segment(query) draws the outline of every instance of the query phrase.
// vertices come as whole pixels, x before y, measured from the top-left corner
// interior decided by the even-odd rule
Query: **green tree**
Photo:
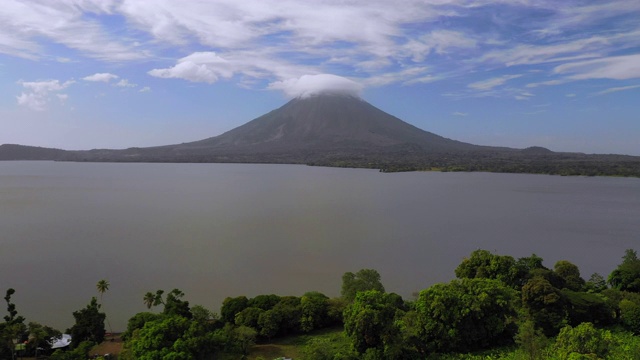
[[[99,281],[96,286],[98,292],[100,293],[101,299],[100,303],[102,304],[102,298],[104,293],[109,290],[109,287],[110,285],[108,281],[104,279],[103,279]]]
[[[536,276],[528,281],[523,287],[521,292],[523,308],[531,319],[533,320],[536,326],[541,328],[546,336],[554,336],[565,324],[565,313],[563,300],[559,290],[551,285],[546,279]]]
[[[351,340],[354,349],[358,354],[363,355],[370,349],[375,349],[382,353],[387,348],[394,347],[399,335],[399,331],[395,323],[396,313],[403,304],[401,298],[395,294],[388,294],[375,290],[364,291],[358,292],[353,302],[345,309],[344,316],[345,332]]]
[[[145,305],[148,309],[151,309],[152,305],[153,307],[156,300],[156,299],[155,295],[151,292],[148,292],[144,295],[143,300],[143,301]]]
[[[614,320],[613,316],[614,312],[612,308],[605,297],[599,294],[573,291],[566,288],[560,291],[562,297],[565,304],[565,310],[568,316],[569,325],[575,326],[584,322],[590,322],[600,326],[612,324]]]
[[[258,326],[260,330],[260,335],[269,339],[270,339],[277,335],[280,331],[281,324],[282,320],[281,314],[276,310],[272,309],[260,313],[258,320]]]
[[[606,280],[603,276],[598,273],[593,273],[585,285],[585,289],[589,292],[592,292],[599,293],[607,289],[607,284]]]
[[[7,305],[7,313],[4,317],[5,322],[0,325],[0,339],[2,340],[0,346],[0,357],[9,358],[15,358],[15,347],[14,342],[23,340],[26,330],[26,326],[24,323],[25,318],[18,315],[15,304],[11,302],[11,298],[15,291],[12,287],[6,290],[5,300]]]
[[[109,290],[110,283],[107,280],[103,279],[96,284],[97,291],[100,293],[100,303],[102,307],[104,307],[103,298],[104,293]],[[110,334],[111,333],[113,333],[109,320],[105,317],[106,320],[109,327]],[[106,312],[105,315],[106,317]]]
[[[130,352],[131,357],[137,360],[187,359],[211,359],[223,344],[216,336],[216,332],[205,323],[174,314],[170,315],[146,313],[156,319],[147,320],[142,327],[135,330],[126,345]]]
[[[355,273],[347,272],[342,276],[342,288],[341,293],[342,297],[349,301],[353,301],[355,298],[357,293],[362,291],[375,290],[381,292],[385,291],[384,287],[381,282],[380,274],[375,269],[362,269]]]
[[[610,348],[617,344],[611,333],[608,331],[596,329],[591,323],[582,323],[574,328],[567,326],[561,330],[556,340],[555,347],[555,351],[558,358],[562,360],[578,359],[585,358],[583,356],[596,356],[592,358],[606,358]]]
[[[428,351],[444,352],[453,350],[463,352],[510,342],[516,331],[515,322],[517,292],[499,280],[489,279],[462,279],[453,281],[447,284],[437,284],[421,292],[416,304],[416,309],[421,325],[421,337]]]
[[[521,351],[524,352],[526,359],[531,360],[538,360],[544,358],[544,351],[548,345],[549,341],[540,329],[536,329],[534,321],[528,320],[520,324],[518,331],[514,339],[519,346]]]
[[[563,279],[564,287],[570,290],[575,291],[582,291],[585,285],[585,281],[581,278],[579,268],[574,264],[568,261],[564,260],[559,260],[554,266],[554,271],[559,277]]]
[[[233,336],[235,345],[239,353],[243,355],[243,359],[247,354],[248,356],[249,351],[254,344],[256,339],[257,333],[255,329],[245,326],[239,326],[233,330]]]
[[[315,329],[324,327],[328,319],[328,302],[329,298],[323,294],[318,292],[307,292],[300,298],[301,312],[300,327],[303,332],[309,332]]]
[[[640,303],[632,301],[628,299],[623,299],[619,305],[621,315],[621,319],[623,324],[625,328],[632,332],[636,335],[640,334]]]
[[[235,320],[235,324],[239,326],[243,325],[254,328],[254,329],[259,330],[258,322],[260,315],[266,310],[256,307],[249,307],[236,314]]]
[[[473,279],[475,278],[500,280],[507,285],[517,289],[521,287],[524,281],[526,274],[524,269],[518,266],[514,258],[510,256],[495,255],[486,250],[477,250],[472,252],[470,258],[464,258],[462,262],[455,270],[456,277],[460,279]]]
[[[181,300],[185,295],[180,289],[174,289],[166,295],[166,299],[164,303],[164,307],[163,314],[168,315],[176,315],[184,317],[189,319],[192,318],[192,314],[191,314],[188,301]]]
[[[70,330],[70,334],[72,338],[72,346],[75,347],[84,341],[90,341],[97,344],[104,340],[105,332],[104,324],[105,318],[105,314],[100,311],[100,306],[95,297],[92,297],[90,303],[83,309],[73,312],[75,323]]]
[[[125,341],[131,338],[136,330],[143,328],[147,322],[154,321],[160,319],[162,315],[149,312],[142,312],[136,314],[128,320],[127,327],[126,331],[122,335],[122,337]]]
[[[627,249],[623,257],[623,261],[609,276],[608,281],[611,286],[619,290],[634,292],[640,292],[640,259],[638,259],[636,251],[632,249]]]
[[[226,323],[234,323],[236,314],[248,307],[248,300],[246,296],[239,296],[234,298],[228,297],[224,299],[221,309],[220,314],[222,320]]]
[[[272,294],[267,295],[258,295],[248,301],[247,307],[253,307],[261,309],[266,311],[272,309],[276,304],[280,302],[281,298],[280,296]]]
[[[201,305],[194,305],[190,310],[192,314],[192,320],[202,323],[209,323],[213,322],[217,320],[217,314],[213,312]]]
[[[45,352],[49,350],[53,341],[60,338],[62,334],[58,331],[50,327],[42,325],[33,321],[28,324],[29,340],[28,345],[32,353],[34,353],[37,359],[39,354],[40,349],[44,350]]]

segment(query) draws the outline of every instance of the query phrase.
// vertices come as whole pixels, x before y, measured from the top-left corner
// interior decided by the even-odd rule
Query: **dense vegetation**
[[[437,284],[421,291],[416,300],[407,300],[396,294],[386,292],[377,271],[369,269],[343,274],[341,297],[331,298],[315,291],[299,296],[259,295],[252,298],[241,296],[225,299],[218,315],[199,305],[191,306],[180,290],[147,292],[141,300],[149,309],[162,306],[161,312],[139,312],[129,320],[126,332],[122,334],[126,344],[120,359],[221,359],[246,358],[266,348],[265,344],[286,340],[300,346],[286,345],[298,355],[309,360],[345,359],[640,359],[640,267],[640,260],[634,250],[627,250],[618,266],[607,278],[595,273],[585,282],[576,265],[566,260],[558,261],[551,270],[543,265],[543,259],[535,255],[518,259],[477,249],[461,262],[455,271],[456,278],[450,282]],[[16,350],[29,355],[44,351],[61,332],[36,323],[25,324],[11,300],[14,290],[9,288],[5,297],[8,312],[0,326],[0,359],[15,358]],[[74,337],[70,349],[55,351],[50,357],[55,360],[85,359],[90,348],[105,338],[105,316],[95,296],[86,307],[73,313],[75,324],[67,331]],[[101,294],[108,290],[108,282],[101,280],[96,287]]]

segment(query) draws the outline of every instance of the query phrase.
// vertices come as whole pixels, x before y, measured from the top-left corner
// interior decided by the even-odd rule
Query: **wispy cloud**
[[[460,112],[453,112],[452,115],[455,116],[459,116],[464,117],[468,116],[468,113]]]
[[[467,87],[476,90],[485,91],[490,90],[498,86],[504,85],[507,81],[521,77],[523,75],[506,75],[497,77],[469,84]]]
[[[630,86],[618,87],[610,88],[596,93],[593,95],[603,95],[617,92],[630,90],[640,88],[640,85],[634,85]]]
[[[617,56],[585,61],[568,63],[555,67],[553,71],[558,74],[569,74],[568,78],[574,80],[599,79],[610,79],[623,80],[635,78],[640,78],[640,54]]]

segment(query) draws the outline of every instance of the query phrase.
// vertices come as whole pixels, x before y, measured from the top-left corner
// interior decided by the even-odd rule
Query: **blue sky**
[[[366,0],[207,0],[78,0],[30,1],[4,0],[0,12],[0,142],[70,149],[120,148],[181,143],[218,135],[278,107],[291,98],[330,89],[357,94],[379,108],[418,127],[454,139],[478,144],[520,147],[539,145],[558,151],[640,154],[640,0],[585,1],[507,0]]]

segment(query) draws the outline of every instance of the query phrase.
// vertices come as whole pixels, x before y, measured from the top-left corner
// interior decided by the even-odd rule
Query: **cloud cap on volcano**
[[[281,90],[289,97],[295,97],[306,98],[311,96],[323,94],[344,95],[359,97],[363,89],[363,85],[354,81],[340,76],[329,74],[318,74],[316,75],[304,75],[299,78],[294,78],[286,80],[274,82],[269,85],[269,89]]]

